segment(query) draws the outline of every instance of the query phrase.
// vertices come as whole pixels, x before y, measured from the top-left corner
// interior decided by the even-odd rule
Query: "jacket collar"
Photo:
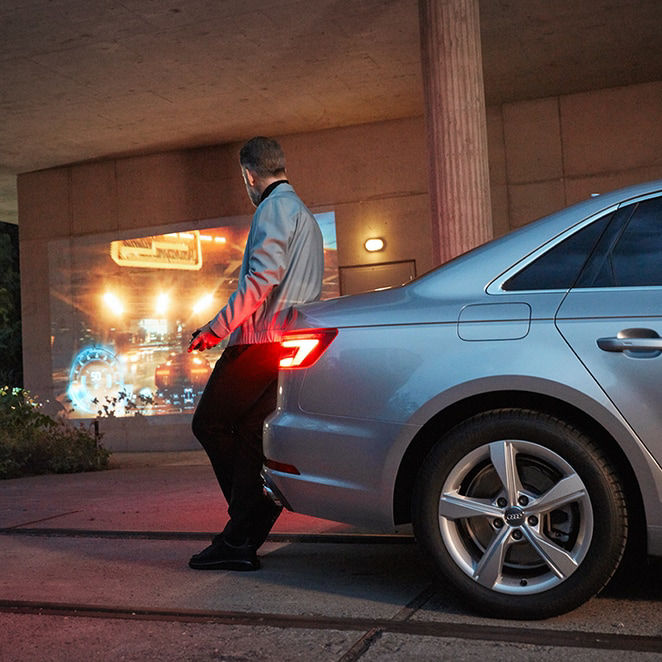
[[[289,184],[289,181],[286,179],[282,179],[271,183],[263,192],[260,199],[260,203],[264,201],[273,191],[277,187],[281,184]]]

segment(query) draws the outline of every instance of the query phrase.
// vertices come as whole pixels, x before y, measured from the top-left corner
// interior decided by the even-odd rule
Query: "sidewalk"
[[[43,476],[0,481],[0,662],[126,660],[311,660],[315,662],[365,660],[554,660],[560,651],[553,642],[569,630],[599,630],[608,639],[624,631],[644,637],[662,637],[657,591],[638,597],[638,603],[603,597],[568,615],[540,623],[519,624],[473,616],[436,582],[411,538],[373,535],[341,524],[284,512],[261,551],[262,570],[244,573],[189,570],[187,562],[225,523],[225,505],[203,452],[113,454],[111,469],[103,472]],[[610,649],[602,642],[600,660],[621,660],[624,652]],[[596,650],[573,648],[574,660],[589,660]],[[544,647],[527,643],[537,629]]]
[[[226,505],[218,487],[204,451],[153,453],[114,453],[111,457],[110,470],[76,474],[39,476],[1,482],[0,528],[80,529],[98,531],[130,531],[175,532],[215,534],[222,530],[227,520]],[[284,511],[275,526],[274,533],[313,533],[350,532],[350,527]]]
[[[0,482],[0,552],[3,567],[0,573],[0,628],[0,660],[145,660],[228,659],[284,660],[295,659],[336,660],[362,636],[361,632],[319,628],[316,620],[352,616],[390,619],[428,585],[429,577],[419,571],[416,547],[407,539],[401,544],[350,544],[343,537],[360,533],[346,526],[285,511],[260,552],[263,567],[259,572],[239,573],[189,570],[189,556],[206,546],[210,536],[224,528],[226,507],[203,451],[162,453],[114,453],[108,471],[74,474],[37,476]],[[268,627],[250,616],[255,613],[294,619],[284,627]],[[329,546],[305,541],[321,534],[332,537]],[[204,626],[194,622],[201,613],[214,623]],[[7,605],[16,604],[16,613],[6,613]],[[142,612],[150,612],[146,620],[134,620]]]

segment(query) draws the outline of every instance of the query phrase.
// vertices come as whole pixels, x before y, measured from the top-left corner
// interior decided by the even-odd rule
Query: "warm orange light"
[[[385,246],[385,242],[383,238],[379,237],[370,238],[365,241],[364,246],[365,250],[369,252],[377,252],[383,250]]]
[[[208,294],[203,296],[194,304],[193,308],[193,312],[197,314],[211,307],[213,303],[213,294]]]
[[[103,300],[109,311],[114,314],[119,316],[124,313],[124,304],[118,296],[111,292],[106,292],[103,296]]]
[[[170,301],[168,293],[162,292],[157,296],[155,304],[155,310],[156,314],[161,315],[165,315],[168,310]]]

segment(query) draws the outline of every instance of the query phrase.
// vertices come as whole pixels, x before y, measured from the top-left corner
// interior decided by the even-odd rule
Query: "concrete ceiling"
[[[417,0],[1,0],[0,21],[0,220],[17,221],[15,174],[86,160],[241,140],[258,133],[279,135],[423,114]],[[662,1],[656,0],[480,0],[486,98],[488,105],[662,79]]]

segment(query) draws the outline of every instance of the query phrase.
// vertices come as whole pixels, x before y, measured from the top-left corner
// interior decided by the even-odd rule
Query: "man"
[[[260,475],[263,461],[262,430],[264,418],[275,409],[280,340],[297,304],[320,299],[323,271],[323,245],[321,232],[314,217],[296,194],[286,178],[284,152],[275,140],[257,136],[244,145],[240,152],[240,166],[249,198],[256,207],[246,245],[237,288],[215,318],[194,333],[188,349],[204,351],[229,336],[228,345],[213,370],[193,417],[193,432],[206,451],[228,505],[229,521],[222,533],[214,538],[211,545],[191,558],[189,566],[196,569],[257,570],[260,566],[256,551],[266,538],[282,509],[264,494]]]

